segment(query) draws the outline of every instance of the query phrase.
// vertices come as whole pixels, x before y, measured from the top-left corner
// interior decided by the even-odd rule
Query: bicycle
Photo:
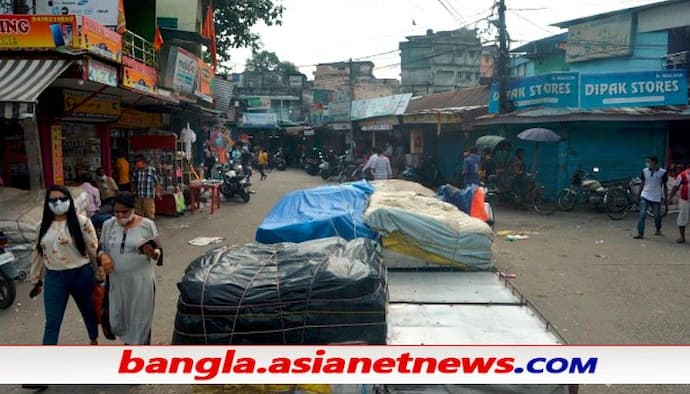
[[[610,219],[615,220],[621,220],[625,218],[631,210],[639,212],[640,206],[640,198],[639,193],[633,191],[633,189],[641,185],[641,180],[638,178],[633,178],[628,182],[627,187],[619,186],[610,188],[604,198],[607,212]],[[663,199],[661,203],[661,214],[663,218],[668,214],[669,208],[667,200]],[[653,217],[654,213],[652,209],[648,207],[646,215]]]
[[[487,194],[487,199],[492,205],[496,202],[510,203],[514,206],[531,206],[535,211],[541,215],[548,216],[553,214],[556,210],[557,205],[555,198],[549,198],[544,186],[539,185],[533,177],[528,175],[525,179],[527,183],[527,190],[524,196],[514,187],[513,182],[504,179],[502,183],[502,187],[497,187],[497,177],[493,174],[487,181],[486,186]]]

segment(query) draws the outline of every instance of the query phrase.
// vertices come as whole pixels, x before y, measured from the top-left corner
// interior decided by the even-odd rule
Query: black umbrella
[[[533,175],[536,179],[536,166],[539,146],[539,142],[557,142],[561,140],[561,137],[555,132],[549,129],[543,128],[530,128],[519,133],[517,137],[522,140],[535,142],[535,156],[533,161],[532,172]]]

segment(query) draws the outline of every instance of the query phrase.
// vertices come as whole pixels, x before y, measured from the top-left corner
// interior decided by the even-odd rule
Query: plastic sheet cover
[[[360,238],[349,242],[339,238],[329,238],[297,244],[287,243],[269,245],[251,244],[234,248],[223,247],[212,250],[191,263],[178,286],[180,292],[173,339],[173,344],[248,344],[259,345],[278,344],[305,345],[345,343],[385,344],[386,336],[385,304],[387,297],[386,271],[382,263],[380,247],[376,241]]]
[[[256,235],[256,242],[267,244],[285,242],[292,242],[296,243],[335,236],[350,240],[360,237],[372,239],[377,239],[378,235],[364,224],[364,212],[367,206],[368,197],[374,192],[374,187],[366,182],[356,182],[334,186],[325,186],[292,192],[284,196],[269,213],[257,230]]]

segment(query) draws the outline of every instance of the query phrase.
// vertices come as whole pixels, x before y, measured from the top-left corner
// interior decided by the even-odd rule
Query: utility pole
[[[353,70],[353,62],[351,57],[349,60],[348,84],[349,92],[349,111],[348,109],[350,123],[349,136],[350,141],[349,146],[349,150],[348,159],[354,161],[354,151],[355,147],[354,134],[354,123],[352,120],[352,106],[354,99],[355,91],[354,87]]]
[[[505,0],[497,0],[498,14],[499,45],[498,61],[498,65],[499,98],[499,113],[505,113],[509,112],[507,96],[508,66],[508,38],[506,24],[506,9]]]

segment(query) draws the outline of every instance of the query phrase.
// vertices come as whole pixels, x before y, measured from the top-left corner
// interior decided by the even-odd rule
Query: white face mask
[[[103,175],[99,177],[101,180],[106,180],[107,178],[107,176],[105,175]]]
[[[117,222],[122,226],[126,226],[134,220],[134,216],[135,216],[134,212],[131,212],[129,216],[124,218],[117,218]]]
[[[68,200],[65,201],[63,201],[49,202],[49,207],[52,212],[56,215],[63,215],[67,213],[72,203]]]

